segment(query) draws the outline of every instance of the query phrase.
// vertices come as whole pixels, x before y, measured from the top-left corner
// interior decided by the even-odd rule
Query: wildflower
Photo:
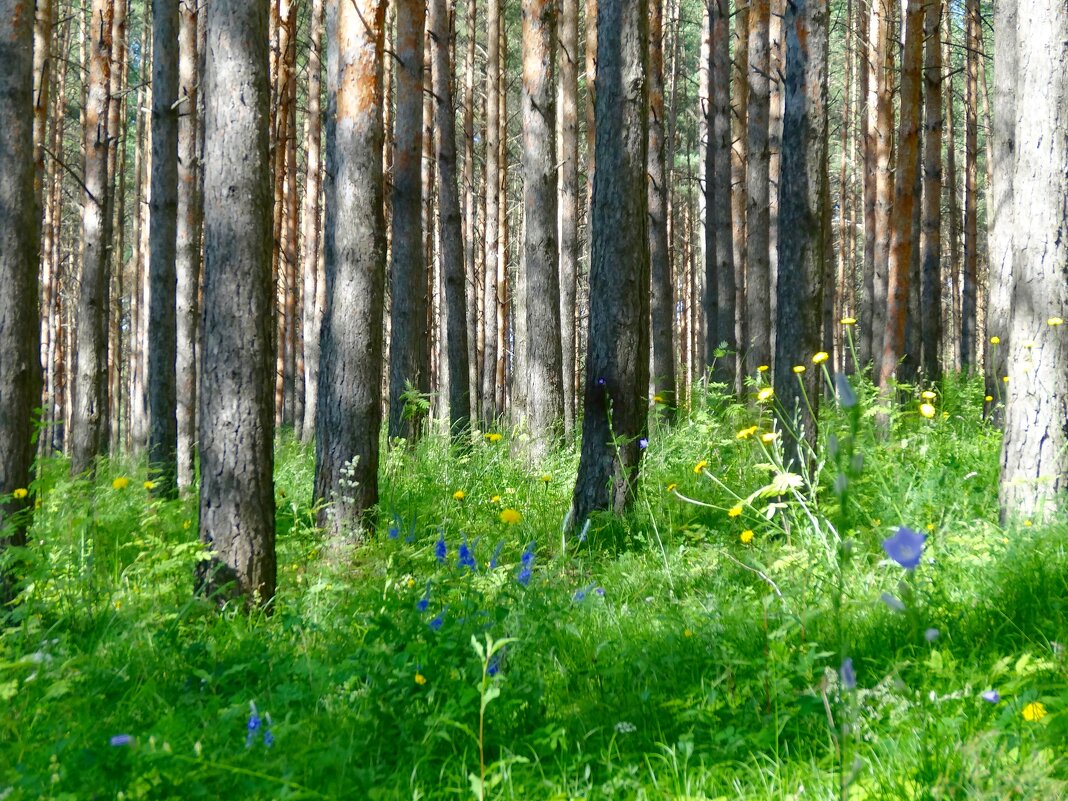
[[[1002,381],[1007,384],[1009,381],[1009,377],[1010,376],[1006,375],[1002,377]]]
[[[1024,522],[1024,526],[1029,528],[1033,526],[1033,523],[1031,519],[1026,519]]]
[[[929,403],[924,403],[919,406],[919,411],[922,416],[927,419],[932,419],[936,414],[936,410],[934,406]]]
[[[840,324],[847,326],[852,326],[856,324],[857,320],[853,317],[845,317],[840,320]]]
[[[539,478],[543,483],[547,484],[551,482],[552,478],[551,474],[544,474]]]
[[[421,686],[426,684],[426,679],[424,675],[418,672],[414,675],[414,680],[416,684]]]
[[[150,480],[146,480],[143,484],[144,489],[149,491],[154,490],[156,486],[156,482]]]
[[[500,666],[503,650],[494,653],[487,665],[486,672],[487,676],[492,677],[498,675],[500,671]]]
[[[806,367],[803,365],[795,365],[792,369],[795,374],[801,374],[806,371]]]
[[[585,600],[587,596],[588,591],[592,589],[593,585],[590,585],[585,588],[580,589],[575,592],[572,598],[573,602],[579,603]]]
[[[266,748],[271,748],[274,743],[274,736],[271,730],[271,718],[269,712],[266,716],[266,725],[263,734],[263,741]]]
[[[921,398],[928,400],[932,400],[937,397],[936,393],[930,390],[926,390],[921,393]]]
[[[906,608],[904,603],[895,596],[887,592],[883,592],[880,597],[881,601],[893,610],[899,612],[904,612]]]
[[[665,401],[663,396],[659,394],[655,394],[653,397],[653,402],[656,403],[664,403]]]
[[[485,433],[486,440],[490,442],[499,442],[502,438],[502,434],[495,432]]]
[[[738,517],[742,514],[743,510],[742,506],[740,504],[732,507],[728,510],[728,516],[732,518]]]
[[[884,540],[882,546],[887,555],[901,566],[909,570],[914,569],[919,563],[926,536],[905,526],[900,526],[894,535]]]
[[[746,439],[754,435],[758,430],[758,426],[753,426],[743,429],[737,432],[736,437],[738,439]]]
[[[501,501],[501,497],[499,494],[495,494],[490,498],[490,502],[495,504],[499,504]]]
[[[1059,317],[1051,317],[1047,319],[1047,325],[1055,327],[1063,324],[1063,319]]]
[[[25,488],[18,488],[13,491],[13,499],[18,500],[25,499],[28,495],[28,490]]]
[[[388,534],[389,538],[394,540],[399,538],[400,530],[398,525],[395,523],[388,529]]]
[[[465,493],[462,489],[460,490],[456,490],[453,494],[453,499],[459,501],[463,501],[465,497]]]
[[[261,724],[261,719],[257,712],[255,702],[250,703],[250,715],[247,725],[246,744],[246,748],[251,747],[254,741],[255,734],[260,730]]]
[[[129,479],[124,476],[120,476],[113,479],[112,484],[113,489],[118,490],[122,490],[128,487],[129,483]]]
[[[936,526],[932,523],[928,523],[926,526],[926,530],[930,532],[933,532]]]
[[[994,400],[993,396],[989,395],[984,396],[984,401],[988,403],[993,401]]]
[[[1048,713],[1044,704],[1040,702],[1033,702],[1028,704],[1023,708],[1022,713],[1023,718],[1029,722],[1037,722],[1043,719]]]
[[[535,557],[534,548],[534,542],[532,541],[526,547],[521,557],[521,569],[517,577],[517,581],[524,586],[528,585],[532,576],[532,569]]]
[[[648,445],[648,439],[645,437],[643,437],[638,440],[639,449],[643,450],[647,449]]]
[[[847,656],[843,661],[840,668],[840,676],[843,687],[848,690],[856,689],[856,676],[852,658]]]
[[[857,404],[857,397],[846,375],[842,373],[837,373],[835,377],[835,383],[840,405],[844,408],[851,408]]]
[[[185,520],[183,523],[183,529],[188,530],[190,529],[192,525],[192,521],[190,520]]]
[[[761,441],[766,444],[773,443],[779,436],[779,432],[767,432],[761,436]]]
[[[940,633],[939,629],[931,627],[926,629],[924,634],[926,642],[934,642],[940,637]]]
[[[757,395],[757,400],[761,402],[766,401],[774,396],[774,392],[773,388],[769,387],[765,387],[760,390]]]
[[[994,689],[983,692],[980,697],[985,701],[991,704],[996,704],[1002,699],[998,691]]]
[[[829,358],[829,353],[821,351],[813,355],[812,359],[812,363],[817,365],[826,362]]]
[[[427,582],[424,594],[421,599],[417,603],[417,610],[424,613],[428,608],[431,584],[428,580]]]
[[[438,631],[442,628],[444,621],[444,611],[438,613],[435,617],[428,622],[428,627],[433,631]]]
[[[693,471],[695,474],[699,474],[706,468],[708,464],[707,460],[701,460],[694,466]]]
[[[120,747],[132,745],[132,737],[128,734],[119,734],[111,737],[109,741],[110,746],[115,747]]]
[[[458,567],[462,568],[466,567],[473,571],[477,571],[477,563],[474,558],[471,550],[465,537],[458,551]]]
[[[749,544],[753,541],[754,537],[754,532],[750,529],[746,529],[741,532],[739,538],[742,544]]]
[[[999,336],[995,335],[990,337],[990,344],[995,345],[999,345],[1001,340]]]
[[[770,366],[766,365],[759,365],[757,369],[759,373],[764,373],[768,371]]]
[[[671,483],[667,485],[666,490],[668,492],[674,492],[677,488],[677,483]]]
[[[512,508],[505,508],[500,512],[499,516],[500,522],[510,525],[518,523],[522,520],[522,516],[520,512]]]
[[[598,586],[594,589],[594,593],[600,597],[604,597],[605,593],[605,591],[603,587]]]
[[[439,534],[439,538],[435,544],[434,552],[437,562],[441,564],[445,564],[447,553],[447,546],[445,540],[444,534],[443,532]]]
[[[620,721],[615,724],[614,728],[617,733],[623,734],[627,734],[635,732],[637,727],[634,724],[627,721]]]

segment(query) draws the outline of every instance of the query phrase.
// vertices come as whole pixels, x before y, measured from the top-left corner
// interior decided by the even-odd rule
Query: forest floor
[[[144,466],[113,460],[95,482],[69,480],[63,460],[47,461],[34,488],[41,500],[29,549],[15,554],[30,581],[0,631],[0,799],[585,799],[1068,799],[1068,524],[998,526],[997,485],[1000,433],[983,419],[982,387],[952,378],[936,389],[933,418],[922,415],[918,390],[890,413],[890,436],[877,436],[875,394],[864,386],[852,411],[825,399],[814,469],[801,476],[784,471],[768,403],[744,406],[704,393],[673,429],[653,417],[636,509],[624,519],[596,518],[580,537],[562,536],[578,457],[571,449],[532,470],[511,457],[512,432],[484,432],[468,454],[450,457],[445,439],[434,437],[383,455],[380,528],[351,556],[339,559],[311,523],[312,449],[281,435],[276,456],[279,586],[273,615],[217,609],[192,595],[193,568],[199,558],[195,498],[159,502],[144,487]],[[917,567],[892,540],[900,525],[927,535]]]

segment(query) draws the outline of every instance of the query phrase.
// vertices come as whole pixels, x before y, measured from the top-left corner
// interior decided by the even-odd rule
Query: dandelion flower
[[[743,507],[740,505],[735,505],[728,510],[728,517],[734,518],[739,517],[743,512]]]
[[[806,372],[806,367],[803,365],[795,365],[792,369],[795,374],[800,374]]]
[[[667,485],[666,490],[668,492],[674,492],[677,488],[677,483],[671,483]]]
[[[500,512],[499,516],[500,522],[510,525],[519,523],[522,519],[521,513],[515,509],[511,508],[505,508]]]
[[[414,677],[415,683],[421,686],[426,684],[427,679],[422,674],[417,672]]]
[[[919,408],[919,411],[922,416],[928,419],[932,419],[936,414],[936,410],[934,406],[929,403],[922,403]]]
[[[497,432],[491,432],[485,434],[486,440],[490,442],[497,442],[502,439],[502,435]]]
[[[826,362],[829,358],[829,353],[821,351],[813,355],[812,359],[812,363],[817,365]]]
[[[1022,713],[1023,718],[1029,722],[1037,722],[1043,719],[1048,713],[1044,704],[1040,702],[1033,702],[1028,704],[1023,708]]]
[[[1027,518],[1024,522],[1024,526],[1029,528],[1033,526],[1033,524],[1032,520],[1028,519]]]
[[[695,474],[699,474],[706,468],[708,464],[707,460],[701,460],[694,466],[693,471]]]
[[[766,365],[759,365],[757,369],[759,373],[764,373],[768,371],[770,366]]]
[[[757,396],[757,400],[762,402],[767,400],[774,396],[774,392],[773,388],[769,387],[765,387],[758,392]]]
[[[544,483],[548,484],[552,479],[551,474],[543,474],[540,478],[540,480]]]
[[[856,324],[857,320],[853,317],[845,317],[840,320],[840,324],[846,326],[852,326]]]
[[[501,502],[501,496],[498,494],[494,494],[496,495],[491,496],[490,501],[492,503],[497,504]]]
[[[779,436],[779,432],[768,432],[762,435],[761,440],[763,443],[768,444],[773,443]]]
[[[937,397],[936,393],[930,390],[926,390],[921,393],[921,398],[928,400],[932,400]]]
[[[742,531],[739,537],[742,544],[750,544],[753,540],[755,536],[753,530],[747,529]]]
[[[154,490],[156,486],[156,482],[150,480],[146,480],[143,484],[144,489],[149,490],[149,491]]]
[[[993,401],[993,396],[989,395],[984,396],[984,401],[988,403]]]
[[[28,490],[25,488],[16,488],[12,494],[14,499],[18,500],[25,499],[28,495]]]
[[[122,490],[128,487],[129,483],[129,479],[124,476],[120,476],[113,479],[112,484],[113,489]]]
[[[1010,376],[1006,375],[1002,377],[1002,381],[1007,384],[1009,381],[1009,377]]]
[[[746,439],[754,435],[758,431],[758,427],[756,425],[743,429],[737,432],[736,437],[738,439]]]
[[[1064,321],[1061,317],[1051,317],[1047,319],[1047,324],[1054,327],[1062,325]]]
[[[664,398],[661,394],[657,394],[652,397],[654,398],[653,399],[654,403],[665,403]]]
[[[463,501],[465,497],[465,493],[462,489],[460,490],[456,490],[453,494],[453,499],[459,501]]]
[[[990,344],[995,345],[1001,344],[1000,343],[1000,337],[995,335],[990,337]]]

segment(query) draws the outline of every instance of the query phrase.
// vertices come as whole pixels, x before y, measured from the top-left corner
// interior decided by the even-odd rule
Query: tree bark
[[[888,0],[872,0],[870,43],[874,71],[869,81],[869,130],[874,159],[874,208],[873,227],[870,235],[873,247],[872,266],[872,304],[870,357],[873,364],[873,376],[880,376],[883,338],[886,326],[888,263],[891,234],[891,214],[894,191],[892,159],[894,112],[893,107],[893,84],[894,50],[892,46],[893,10]]]
[[[276,588],[275,505],[273,486],[274,407],[273,402],[274,336],[272,311],[271,258],[272,204],[268,144],[270,90],[268,64],[268,9],[266,0],[213,0],[207,7],[207,42],[204,165],[204,257],[202,387],[199,399],[201,476],[199,514],[200,539],[213,552],[210,560],[198,564],[197,590],[221,602],[233,598],[270,607]]]
[[[1053,519],[1065,506],[1064,493],[1068,480],[1068,430],[1063,423],[1068,416],[1068,342],[1061,326],[1048,324],[1049,318],[1063,315],[1068,306],[1068,110],[1068,9],[1053,0],[1015,4],[1018,16],[1016,47],[1015,116],[1016,157],[1013,178],[1013,252],[1012,350],[1008,360],[1009,380],[1001,467],[1000,500],[1002,519]],[[1005,44],[1001,39],[996,43],[1000,54]],[[999,152],[1004,152],[1004,140],[998,142]],[[1002,11],[1009,12],[1013,4],[1008,2]],[[1005,129],[998,127],[999,141]]]
[[[482,412],[481,423],[484,429],[493,426],[502,410],[496,406],[497,342],[498,254],[500,230],[500,179],[499,158],[500,152],[499,129],[500,107],[499,80],[501,68],[500,49],[500,33],[501,17],[500,0],[488,0],[486,16],[487,20],[487,56],[485,102],[486,106],[486,130],[485,183],[484,280],[483,369],[480,404]]]
[[[942,372],[941,351],[942,329],[941,325],[942,287],[941,247],[942,145],[942,77],[941,32],[942,0],[935,0],[926,7],[924,23],[925,56],[924,79],[924,147],[921,254],[921,310],[919,322],[921,329],[921,360],[925,379],[932,384],[940,380]]]
[[[746,192],[747,156],[749,27],[750,9],[748,0],[742,0],[735,12],[732,105],[731,199],[735,287],[735,339],[739,352],[736,357],[737,369],[734,394],[742,397],[748,364],[742,351],[748,340],[748,327],[746,297],[746,219],[748,202]]]
[[[579,238],[579,161],[577,104],[578,100],[579,45],[578,30],[578,0],[561,0],[560,24],[558,123],[559,127],[558,152],[559,223],[560,327],[564,437],[569,442],[575,432],[576,418],[575,374],[576,370],[576,290],[580,255]]]
[[[472,419],[480,421],[481,371],[483,346],[482,333],[483,301],[481,291],[483,277],[479,270],[477,239],[478,231],[478,189],[475,178],[476,143],[475,138],[475,67],[477,36],[477,0],[467,0],[463,110],[464,161],[463,166],[464,220],[464,239],[467,293],[468,379]]]
[[[327,139],[327,175],[336,176],[336,202],[325,205],[326,255],[326,306],[323,318],[316,437],[315,498],[331,501],[331,506],[320,513],[320,524],[328,526],[336,541],[358,535],[378,497],[377,481],[381,419],[382,325],[385,277],[385,222],[383,210],[383,69],[385,0],[361,0],[356,4],[342,3],[337,13],[338,71],[336,144]]]
[[[770,0],[751,0],[748,80],[747,159],[746,187],[747,203],[746,226],[746,309],[748,337],[745,343],[745,363],[747,376],[756,376],[758,366],[771,364],[771,272],[770,259],[769,114],[770,110],[769,87],[769,22]]]
[[[960,329],[960,304],[961,300],[960,283],[961,262],[960,243],[960,215],[957,171],[956,166],[956,140],[954,130],[954,101],[952,59],[952,43],[953,27],[948,2],[944,7],[945,48],[944,52],[945,78],[946,174],[945,189],[947,196],[948,218],[947,230],[951,297],[946,310],[947,322],[942,331],[952,331],[952,336],[943,338],[944,353],[952,369],[960,369],[960,339],[957,333]]]
[[[709,127],[709,159],[713,168],[710,180],[706,174],[707,208],[706,237],[709,226],[713,233],[711,245],[716,278],[717,300],[716,331],[706,331],[706,358],[715,355],[715,379],[733,387],[738,373],[737,357],[736,304],[738,291],[732,231],[732,141],[730,96],[731,68],[729,48],[730,29],[728,0],[712,0],[710,12],[710,77],[711,121]],[[707,354],[709,342],[716,350],[723,346],[723,354]]]
[[[572,504],[571,524],[580,529],[594,510],[624,511],[635,498],[642,449],[639,440],[646,434],[648,371],[649,257],[647,231],[647,107],[648,9],[646,0],[623,0],[602,4],[598,12],[596,143],[597,160],[592,210],[592,258],[590,281],[591,302],[585,388],[585,412],[580,462]]]
[[[961,370],[967,374],[977,367],[977,321],[978,248],[977,209],[978,202],[977,137],[979,22],[978,0],[967,0],[965,8],[966,33],[965,63],[966,67],[965,118],[965,177],[964,200],[964,267],[962,281],[960,345],[961,349]]]

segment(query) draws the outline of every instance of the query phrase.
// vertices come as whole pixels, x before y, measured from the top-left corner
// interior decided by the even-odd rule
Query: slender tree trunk
[[[932,384],[940,380],[942,371],[940,347],[942,339],[941,318],[942,294],[941,241],[942,151],[942,76],[941,33],[942,0],[932,0],[926,8],[924,23],[925,57],[924,80],[925,87],[924,162],[921,255],[922,269],[921,310],[919,322],[921,329],[921,358],[925,378]]]
[[[466,0],[466,50],[464,70],[463,125],[464,155],[462,188],[464,196],[464,238],[467,296],[468,378],[471,406],[471,415],[474,420],[480,420],[480,387],[483,346],[482,333],[482,297],[481,292],[482,276],[479,271],[477,239],[478,225],[478,191],[475,180],[475,67],[477,36],[477,0]]]
[[[869,128],[874,156],[875,182],[873,227],[870,235],[873,241],[872,288],[871,349],[870,353],[873,364],[873,375],[880,376],[883,338],[886,326],[888,263],[891,234],[891,213],[894,185],[892,166],[893,128],[893,83],[894,49],[892,45],[893,11],[889,0],[872,0],[870,43],[874,71],[869,81]]]
[[[284,186],[284,235],[281,249],[285,279],[285,405],[283,417],[286,424],[294,427],[295,433],[299,436],[298,426],[303,420],[304,391],[303,380],[303,362],[299,349],[301,338],[297,335],[302,283],[299,270],[298,253],[299,226],[297,144],[297,3],[290,5],[288,26],[289,30],[287,60],[290,64],[285,89],[287,95],[286,108],[287,115],[286,162]]]
[[[72,411],[71,454],[71,473],[76,476],[93,471],[96,457],[106,451],[105,426],[109,409],[107,395],[107,294],[109,286],[108,243],[106,239],[106,198],[108,178],[108,134],[107,127],[112,37],[112,5],[106,0],[93,0],[90,36],[90,55],[84,129],[85,166],[84,181],[85,194],[82,211],[84,253],[78,306],[75,363],[74,407]]]
[[[856,23],[853,0],[847,0],[845,24],[845,71],[839,169],[837,273],[835,283],[827,289],[827,293],[833,296],[831,316],[825,322],[825,334],[830,334],[832,362],[836,370],[844,372],[847,359],[844,346],[843,328],[837,321],[853,314],[847,306],[848,300],[847,286],[852,282],[853,254],[850,248],[851,206],[851,187],[849,181],[850,169],[852,165],[853,121],[854,39],[853,30]]]
[[[769,231],[770,221],[769,170],[769,18],[770,0],[751,0],[748,80],[747,161],[746,186],[747,203],[746,226],[746,311],[749,337],[745,343],[746,374],[756,375],[758,366],[771,364],[771,306],[770,302],[771,280]]]
[[[305,140],[307,144],[306,172],[302,218],[303,305],[302,310],[305,400],[301,436],[303,442],[312,442],[316,428],[318,397],[320,316],[316,301],[319,279],[318,269],[320,245],[321,137],[321,52],[323,0],[312,0],[310,16],[308,70],[308,110],[305,120]]]
[[[34,411],[39,406],[41,380],[38,305],[38,213],[34,198],[35,159],[34,154],[34,65],[33,50],[34,16],[24,3],[0,0],[0,141],[0,285],[5,289],[0,295],[0,385],[0,556],[8,545],[25,545],[29,511],[34,507],[34,499],[28,492],[32,476]],[[0,571],[0,603],[7,603],[14,595],[14,576]]]
[[[888,282],[886,322],[878,378],[879,386],[886,391],[892,378],[897,372],[899,362],[905,354],[906,327],[911,271],[913,232],[914,191],[919,163],[919,141],[924,8],[921,0],[907,0],[904,46],[902,54],[901,101],[901,116],[898,134],[899,150],[893,206],[891,244],[888,256]]]
[[[951,297],[946,310],[948,324],[943,326],[943,331],[953,332],[944,343],[944,349],[953,369],[961,369],[960,339],[957,333],[960,329],[960,307],[961,299],[960,276],[961,272],[960,233],[960,200],[956,164],[956,140],[954,130],[954,100],[952,58],[952,38],[953,30],[952,19],[948,3],[944,6],[945,14],[945,44],[944,59],[945,71],[946,177],[947,204],[949,217],[947,230]]]
[[[580,254],[579,231],[579,176],[578,114],[577,110],[579,61],[578,14],[578,0],[561,0],[559,65],[558,142],[559,233],[560,263],[560,328],[564,435],[565,441],[571,441],[575,430],[576,416],[575,379],[576,343],[575,321],[576,311],[576,289]]]
[[[966,29],[965,158],[964,217],[964,266],[962,288],[960,341],[962,371],[969,373],[977,367],[977,309],[978,253],[977,206],[979,198],[977,184],[977,132],[979,17],[978,0],[966,0],[965,11]]]
[[[729,10],[728,0],[712,0],[710,14],[710,56],[709,73],[711,108],[711,121],[709,127],[709,160],[713,166],[710,178],[706,175],[706,189],[708,193],[706,227],[713,230],[712,242],[717,295],[716,331],[706,331],[706,359],[709,342],[716,350],[723,346],[723,354],[715,354],[715,378],[730,387],[734,386],[738,372],[737,363],[736,305],[738,288],[736,281],[735,254],[732,232],[732,145],[730,87],[731,80]]]
[[[881,45],[880,29],[873,17],[877,12],[876,7],[880,0],[862,0],[863,4],[858,11],[858,38],[859,82],[858,97],[862,105],[859,114],[862,169],[862,209],[864,238],[861,268],[861,276],[863,288],[858,314],[860,320],[858,342],[859,360],[862,366],[871,363],[873,352],[873,332],[875,320],[874,275],[876,172],[875,132],[876,124],[878,71],[874,65],[881,63],[879,52]]]
[[[242,595],[248,602],[269,606],[273,601],[276,583],[272,378],[273,350],[271,263],[271,192],[268,141],[270,91],[267,48],[268,10],[264,0],[213,0],[207,7],[207,43],[204,166],[205,257],[204,261],[202,387],[199,399],[201,476],[199,516],[200,538],[213,552],[211,559],[198,565],[197,590],[220,600]]]
[[[735,392],[741,398],[744,388],[744,379],[748,373],[748,363],[743,352],[748,342],[747,294],[746,281],[747,270],[746,227],[748,201],[746,191],[747,160],[749,29],[750,8],[748,0],[741,0],[735,13],[732,107],[731,198],[733,245],[735,276],[735,338],[739,352],[736,358],[737,369]]]
[[[593,510],[610,509],[618,513],[628,507],[635,497],[642,449],[639,440],[646,434],[648,371],[649,257],[647,231],[647,107],[648,7],[646,0],[621,0],[601,5],[598,17],[596,129],[598,166],[595,178],[591,225],[593,238],[590,283],[591,305],[581,457],[572,504],[571,524],[580,530]]]
[[[109,287],[105,309],[108,342],[107,349],[107,388],[108,408],[104,429],[104,442],[121,448],[119,409],[121,398],[119,382],[122,358],[120,317],[123,284],[121,250],[123,243],[121,216],[123,198],[116,196],[120,145],[125,141],[125,126],[122,118],[126,65],[127,0],[111,0],[112,14],[112,34],[111,63],[109,76],[107,128],[108,132],[107,175],[104,217],[105,234],[104,239],[108,244],[108,265]],[[116,225],[116,210],[120,215]]]
[[[827,0],[795,0],[788,5],[785,20],[786,66],[780,204],[781,214],[775,368],[775,389],[787,438],[787,457],[799,464],[806,464],[816,439],[816,409],[820,395],[820,370],[814,367],[795,372],[797,366],[803,367],[821,347],[822,299],[827,240],[828,158],[827,72],[829,25]]]
[[[768,141],[768,204],[769,214],[768,231],[769,267],[770,353],[775,354],[776,339],[777,299],[776,288],[778,265],[779,189],[781,168],[784,104],[785,47],[783,22],[788,0],[769,0],[769,45],[768,68],[769,118]]]
[[[496,353],[497,357],[495,381],[496,405],[501,415],[505,414],[508,406],[508,354],[507,343],[510,330],[514,331],[517,345],[514,361],[519,361],[524,341],[520,328],[526,324],[523,316],[516,318],[514,329],[510,329],[511,315],[510,311],[511,293],[509,287],[509,231],[510,227],[508,193],[507,38],[503,19],[499,29],[499,45],[500,69],[497,75],[498,84],[497,95],[499,103],[497,142],[498,146],[498,207],[500,211],[497,259],[496,258],[497,278]]]
[[[52,78],[53,0],[38,0],[33,35],[33,140],[35,219],[39,231],[44,211],[43,200],[46,176],[45,163],[45,144],[48,131],[48,115],[51,101],[50,94]]]
[[[500,33],[501,17],[500,0],[487,0],[487,27],[486,108],[485,206],[484,259],[485,274],[484,287],[484,362],[481,393],[482,425],[486,429],[492,426],[501,412],[496,403],[498,280],[498,256],[501,214],[499,185],[500,121],[499,74],[501,70],[500,45]]]

